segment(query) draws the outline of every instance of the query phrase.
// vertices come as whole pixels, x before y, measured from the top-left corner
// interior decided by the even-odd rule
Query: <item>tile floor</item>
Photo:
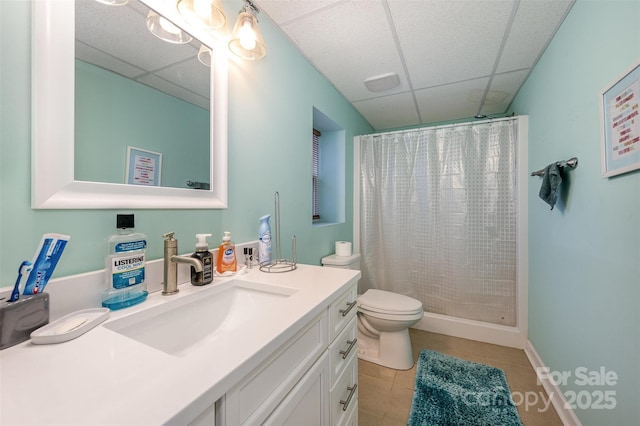
[[[523,351],[516,349],[412,329],[410,331],[415,360],[421,349],[429,349],[467,360],[497,367],[504,371],[515,402],[524,426],[532,426],[543,425],[547,426],[562,425],[561,421],[551,404],[542,386],[537,384],[535,373]],[[358,359],[359,375],[359,425],[367,426],[382,425],[386,426],[407,425],[413,394],[416,366],[409,370],[401,371],[386,368]]]

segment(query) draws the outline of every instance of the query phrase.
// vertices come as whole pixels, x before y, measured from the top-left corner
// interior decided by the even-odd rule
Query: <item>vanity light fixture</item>
[[[212,57],[212,53],[210,49],[203,44],[202,43],[199,50],[197,56],[199,61],[204,65],[208,67],[211,67]]]
[[[192,23],[208,30],[216,30],[222,28],[226,23],[226,17],[220,2],[220,0],[178,0],[177,7],[181,15]]]
[[[150,32],[159,38],[170,43],[179,44],[184,44],[188,43],[192,40],[191,36],[183,31],[172,23],[167,19],[153,11],[149,11],[146,20],[146,25]]]
[[[267,50],[262,37],[255,14],[259,13],[259,9],[249,0],[245,0],[243,8],[239,13],[238,18],[236,22],[228,45],[231,52],[242,59],[254,60],[263,58],[266,54]]]

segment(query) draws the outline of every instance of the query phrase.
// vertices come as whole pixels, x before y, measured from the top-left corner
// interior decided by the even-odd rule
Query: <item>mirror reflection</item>
[[[76,0],[75,81],[75,154],[74,179],[80,181],[201,189],[208,189],[210,176],[210,70],[196,58],[201,45],[196,39],[187,44],[173,44],[160,40],[148,31],[145,22],[150,9],[137,0],[130,0],[125,6],[109,6],[93,0]]]

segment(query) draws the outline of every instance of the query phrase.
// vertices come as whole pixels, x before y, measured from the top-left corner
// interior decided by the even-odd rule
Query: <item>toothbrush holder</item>
[[[49,293],[41,293],[35,295],[27,296],[23,296],[18,300],[14,302],[8,302],[8,297],[4,299],[0,300],[0,351],[30,339],[31,333],[37,329],[49,323],[50,310],[49,309]]]

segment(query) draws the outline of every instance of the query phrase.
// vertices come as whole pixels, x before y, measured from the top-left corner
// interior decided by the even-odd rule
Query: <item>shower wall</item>
[[[518,118],[487,122],[428,128],[359,137],[359,194],[359,225],[362,268],[361,292],[369,288],[388,290],[414,297],[422,302],[426,313],[513,327],[518,326],[518,203],[517,192]]]

